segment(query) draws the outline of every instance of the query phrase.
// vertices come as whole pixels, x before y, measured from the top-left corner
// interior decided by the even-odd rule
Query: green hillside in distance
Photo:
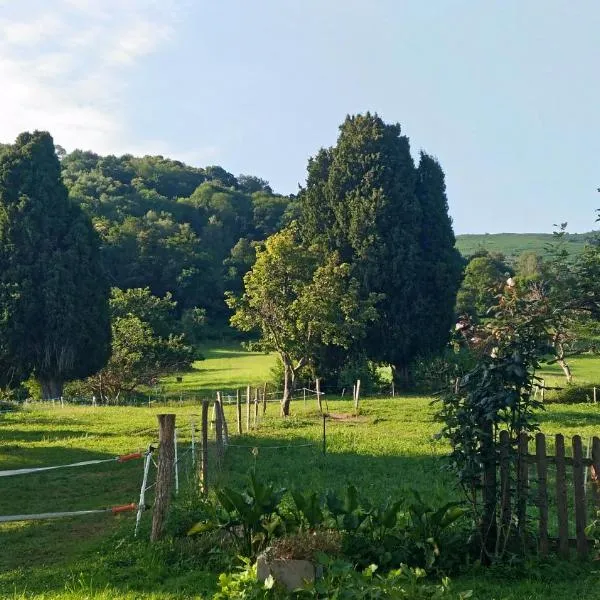
[[[546,247],[552,240],[554,234],[540,233],[502,233],[498,234],[469,234],[457,235],[456,246],[463,256],[467,257],[482,249],[492,252],[498,252],[504,254],[507,260],[514,261],[523,251],[535,251],[541,255],[546,254]],[[586,232],[588,233],[567,234],[568,248],[570,253],[576,254],[582,251],[586,242],[595,236],[598,232]]]

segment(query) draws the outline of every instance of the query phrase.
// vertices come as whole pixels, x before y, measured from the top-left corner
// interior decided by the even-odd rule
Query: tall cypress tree
[[[447,340],[453,312],[454,299],[460,278],[460,265],[448,214],[443,173],[435,161],[424,155],[417,170],[411,155],[408,137],[402,135],[399,124],[385,124],[379,116],[368,114],[346,117],[335,147],[321,151],[309,161],[307,184],[300,196],[302,210],[301,227],[306,242],[320,245],[328,252],[338,251],[344,262],[352,264],[353,274],[361,283],[364,293],[378,293],[384,296],[377,306],[379,318],[369,329],[363,348],[371,360],[392,365],[399,383],[405,381],[409,365],[416,355],[439,349]]]
[[[444,172],[436,159],[421,151],[419,164],[417,170],[416,193],[422,212],[422,221],[420,239],[422,265],[420,271],[420,294],[418,326],[420,343],[419,350],[420,354],[432,354],[440,351],[448,341],[448,332],[455,319],[454,307],[462,276],[463,260],[455,245],[455,237],[452,227],[452,221],[449,215]]]
[[[109,287],[100,262],[99,239],[90,222],[79,207],[70,202],[60,174],[60,164],[56,154],[52,138],[47,132],[22,133],[11,148],[0,155],[0,362],[2,383],[10,385],[32,374],[40,381],[44,398],[61,396],[64,382],[89,375],[103,367],[110,353],[110,328],[108,306]]]

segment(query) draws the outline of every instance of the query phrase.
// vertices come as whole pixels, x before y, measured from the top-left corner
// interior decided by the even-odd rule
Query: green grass
[[[250,466],[255,466],[259,474],[287,487],[319,490],[344,488],[351,481],[373,500],[407,495],[414,488],[434,505],[459,496],[449,475],[441,469],[446,446],[431,439],[438,429],[429,398],[362,399],[360,418],[335,418],[327,424],[327,455],[321,454],[322,424],[312,398],[305,407],[301,400],[292,404],[294,415],[284,422],[277,415],[277,405],[270,404],[256,431],[235,437],[235,407],[225,407],[232,438],[222,474],[213,474],[213,482],[241,483]],[[109,515],[41,522],[24,522],[0,525],[0,598],[44,598],[53,600],[78,598],[147,600],[207,597],[215,584],[216,574],[204,567],[203,549],[191,553],[186,541],[162,544],[152,548],[146,543],[151,514],[144,514],[141,540],[133,542],[134,515],[126,514],[116,517]],[[56,464],[107,457],[147,447],[156,437],[156,413],[167,411],[177,413],[181,452],[190,445],[190,420],[197,420],[198,404],[175,403],[168,407],[61,407],[34,406],[18,412],[0,414],[0,469]],[[0,479],[0,515],[44,511],[90,509],[137,501],[143,468],[140,460]],[[590,566],[562,563],[546,567],[537,564],[524,574],[524,569],[476,572],[455,579],[456,589],[475,589],[478,598],[535,599],[600,598]],[[209,352],[195,378],[202,393],[264,380],[273,358],[258,354],[236,354],[232,348]],[[592,436],[600,431],[600,409],[593,405],[550,405],[541,420],[545,433]],[[593,377],[599,363],[586,360],[574,362],[575,377]],[[351,414],[351,402],[328,398],[328,410],[341,416]],[[250,451],[254,446],[259,449],[256,458]],[[193,387],[184,377],[183,386]]]
[[[546,245],[552,242],[553,234],[531,233],[518,234],[514,233],[502,233],[498,234],[465,234],[457,236],[456,246],[463,256],[469,256],[480,250],[484,249],[489,251],[502,253],[510,261],[514,261],[523,251],[534,251],[541,255],[546,255]],[[572,234],[567,236],[568,243],[567,248],[570,253],[575,254],[579,253],[584,249],[586,238],[593,236],[592,232],[585,234]]]
[[[199,348],[205,360],[195,362],[190,371],[165,378],[162,383],[166,394],[172,395],[181,393],[185,395],[212,396],[216,391],[229,392],[235,393],[235,389],[247,385],[258,385],[271,380],[271,370],[276,364],[276,355],[248,351],[241,348],[239,344],[230,343],[215,347]],[[181,377],[183,381],[177,382],[176,377]]]

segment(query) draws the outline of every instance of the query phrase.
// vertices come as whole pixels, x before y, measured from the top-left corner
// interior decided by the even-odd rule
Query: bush
[[[221,574],[219,578],[219,591],[213,596],[213,600],[239,600],[296,598],[317,599],[343,598],[349,600],[373,600],[386,598],[400,600],[432,600],[443,598],[462,600],[471,597],[471,592],[464,592],[457,595],[451,593],[449,579],[443,579],[438,585],[427,581],[425,572],[421,569],[411,569],[405,565],[384,575],[379,575],[377,565],[372,565],[361,571],[356,571],[351,563],[322,556],[320,562],[323,567],[323,577],[305,587],[290,594],[281,589],[270,576],[264,583],[256,580],[256,567],[248,563],[236,574]]]
[[[593,391],[592,387],[587,387],[571,384],[563,388],[549,391],[546,391],[545,398],[546,403],[574,404],[585,403],[593,403]]]

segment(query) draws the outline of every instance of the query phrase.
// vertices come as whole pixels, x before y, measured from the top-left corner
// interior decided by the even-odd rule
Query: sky
[[[246,173],[266,178],[279,193],[295,193],[305,180],[307,160],[322,147],[335,144],[339,126],[347,114],[375,111],[387,122],[399,122],[417,160],[420,149],[437,157],[445,170],[450,210],[456,233],[551,232],[555,223],[567,221],[572,233],[594,229],[600,182],[600,2],[593,0],[271,0],[0,0],[0,141],[10,142],[23,130],[45,129],[68,151],[78,148],[104,154],[161,154],[198,166],[217,164],[235,174]]]

